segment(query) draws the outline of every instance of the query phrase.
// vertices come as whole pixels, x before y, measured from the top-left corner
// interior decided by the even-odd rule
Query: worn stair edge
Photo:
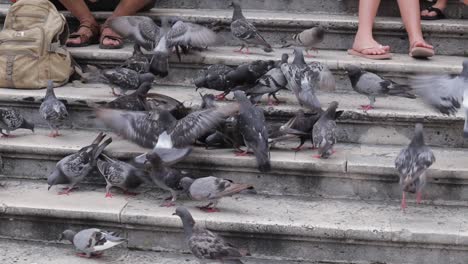
[[[413,259],[423,259],[427,261],[413,263],[434,263],[434,255],[443,251],[447,253],[435,259],[447,259],[465,254],[468,241],[465,217],[468,209],[456,207],[410,206],[406,213],[402,213],[398,203],[370,203],[359,201],[350,201],[319,199],[304,199],[256,195],[252,196],[243,195],[222,200],[218,207],[223,211],[216,214],[208,214],[197,211],[194,207],[197,203],[184,201],[183,204],[190,208],[197,223],[214,231],[218,231],[235,238],[251,248],[253,254],[277,256],[291,250],[291,246],[300,243],[305,246],[317,243],[322,244],[322,251],[317,253],[312,250],[300,250],[283,256],[287,258],[294,254],[297,259],[335,254],[334,260],[375,260],[401,263],[404,258],[411,264]],[[104,198],[101,192],[83,190],[68,196],[58,196],[52,192],[48,192],[40,185],[24,182],[8,183],[5,191],[0,192],[3,222],[8,218],[30,220],[44,218],[62,221],[69,219],[76,222],[110,222],[127,232],[130,247],[149,249],[154,248],[166,248],[179,250],[185,246],[182,241],[180,220],[172,215],[174,208],[159,207],[151,197],[129,198],[117,197],[110,199]],[[270,240],[268,247],[280,242],[281,246],[276,252],[264,252],[258,241],[266,238]],[[338,245],[345,251],[355,247],[361,248],[360,252],[346,257],[329,249]],[[371,247],[378,244],[381,250],[386,250],[386,255],[379,250],[357,255],[363,252],[362,247]],[[8,225],[2,225],[2,235],[7,236],[15,231]],[[19,235],[25,238],[34,234],[24,232]],[[406,255],[406,251],[413,251],[412,255]],[[395,251],[403,253],[396,256]],[[441,263],[459,263],[457,262],[437,262]]]
[[[397,173],[394,167],[394,161],[401,148],[397,146],[371,146],[351,144],[338,144],[335,148],[338,152],[328,160],[322,160],[311,158],[317,152],[308,150],[297,152],[283,149],[275,149],[271,151],[272,172],[260,173],[257,169],[254,157],[236,157],[232,149],[220,149],[208,150],[198,147],[182,162],[176,164],[178,168],[186,170],[196,177],[202,177],[210,175],[228,178],[240,182],[248,182],[257,187],[259,193],[279,195],[289,195],[374,200],[399,200],[401,196]],[[0,147],[2,155],[2,167],[1,174],[3,178],[25,178],[44,181],[53,170],[57,161],[66,155],[73,153],[91,141],[97,132],[83,131],[63,131],[63,137],[52,139],[46,136],[47,130],[38,130],[35,135],[28,133],[18,134],[18,137],[2,141]],[[433,148],[437,161],[428,172],[428,183],[425,189],[425,203],[432,204],[468,206],[468,165],[463,161],[467,150]],[[122,159],[127,160],[147,151],[123,140],[114,137],[114,142],[105,150],[109,155]],[[102,186],[104,182],[98,172],[93,172],[85,181],[90,184]]]

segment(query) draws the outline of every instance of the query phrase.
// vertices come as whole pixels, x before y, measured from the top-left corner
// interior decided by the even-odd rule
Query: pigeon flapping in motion
[[[324,38],[325,32],[324,28],[320,26],[316,26],[318,27],[313,27],[309,29],[307,29],[297,34],[293,35],[293,41],[294,39],[296,45],[304,47],[306,52],[306,57],[314,57],[307,51],[312,50],[318,52],[316,46],[322,42]]]
[[[109,24],[112,30],[121,36],[128,39],[134,41],[137,45],[142,47],[148,51],[152,51],[157,45],[161,36],[161,28],[155,24],[151,18],[142,16],[120,16],[112,19]]]
[[[249,251],[239,249],[227,242],[220,236],[196,224],[196,223],[188,209],[184,207],[178,207],[173,215],[176,215],[180,217],[182,222],[186,241],[192,254],[204,263],[208,263],[210,261],[216,261],[224,263],[243,263],[240,259],[245,256],[250,255]]]
[[[253,189],[253,186],[249,184],[238,184],[226,179],[223,179],[211,176],[195,179],[187,177],[182,178],[180,183],[182,187],[189,195],[191,199],[198,201],[210,201],[207,205],[199,207],[198,208],[204,211],[209,212],[219,212],[219,209],[216,207],[219,201],[222,197],[231,196],[238,193],[248,189]]]
[[[146,99],[148,91],[152,88],[152,83],[148,82],[143,82],[137,90],[132,93],[128,95],[124,95],[120,96],[114,100],[102,106],[103,108],[119,109],[133,111],[145,111],[149,110]]]
[[[250,96],[252,102],[255,103],[259,102],[264,94],[268,94],[268,105],[278,105],[280,101],[276,96],[277,92],[282,89],[286,89],[287,81],[280,67],[276,67],[271,69],[257,80],[257,84],[253,87],[245,91],[248,96]],[[288,54],[283,54],[281,62],[286,64],[288,60]],[[271,99],[272,96],[276,101],[274,103]]]
[[[141,50],[137,44],[134,45],[134,50],[132,56],[125,60],[125,61],[122,66],[124,68],[130,69],[135,71],[140,74],[144,73],[148,73],[150,70],[150,62],[149,58],[145,55],[143,54]]]
[[[146,177],[144,174],[145,172],[141,170],[136,168],[130,164],[125,162],[114,159],[104,154],[101,154],[102,159],[97,159],[97,167],[99,171],[106,181],[106,193],[105,197],[112,197],[111,188],[113,187],[117,187],[124,190],[124,194],[131,195],[137,195],[135,193],[128,191],[134,189],[141,185]]]
[[[247,150],[237,154],[242,156],[248,154],[249,150],[252,150],[255,155],[257,161],[257,165],[260,172],[267,172],[271,169],[269,148],[268,141],[268,131],[266,125],[265,117],[262,109],[260,109],[254,106],[247,97],[243,91],[235,91],[234,94],[235,99],[240,103],[240,109],[238,119],[238,125],[239,131],[243,138]]]
[[[78,256],[83,257],[89,258],[94,257],[98,257],[102,255],[104,251],[127,241],[125,238],[119,237],[117,233],[112,232],[108,232],[100,229],[95,228],[91,228],[82,230],[77,233],[71,230],[66,230],[59,236],[59,241],[63,240],[67,240],[71,242],[75,247]]]
[[[167,23],[168,23],[166,19],[162,19],[163,26],[161,30],[161,37],[158,43],[153,50],[153,54],[151,59],[150,72],[158,76],[162,77],[166,77],[169,72],[169,65],[170,49],[169,44],[167,41],[168,26]]]
[[[334,76],[330,70],[325,64],[315,61],[308,63],[308,67],[314,72],[316,72],[319,74],[319,78],[318,85],[320,89],[320,90],[329,91],[334,91],[336,88],[336,81]]]
[[[385,79],[378,75],[374,73],[363,70],[357,66],[353,65],[347,65],[346,68],[353,90],[361,94],[365,95],[369,98],[370,104],[361,106],[363,110],[370,110],[374,108],[374,104],[377,97],[396,96],[414,99],[417,97],[412,93],[412,89],[407,85],[398,84],[390,80]]]
[[[116,68],[114,69],[110,69],[103,72],[104,75],[108,80],[111,85],[112,93],[117,96],[120,94],[115,93],[114,86],[115,86],[121,90],[121,94],[126,94],[130,90],[136,90],[143,83],[147,82],[152,83],[155,77],[152,73],[146,73],[140,74],[133,70],[126,68]]]
[[[49,80],[44,100],[39,108],[39,112],[41,116],[48,124],[51,130],[50,137],[56,137],[60,135],[58,130],[64,123],[68,118],[68,113],[66,108],[63,102],[59,101],[55,95],[53,85],[53,81]]]
[[[405,148],[400,152],[395,161],[395,166],[400,176],[400,185],[402,189],[402,201],[401,205],[402,209],[406,209],[406,192],[417,193],[417,203],[420,203],[422,197],[421,192],[426,182],[426,171],[435,161],[435,156],[429,147],[425,145],[423,133],[423,125],[419,123],[415,125],[415,134],[408,147]]]
[[[424,75],[413,77],[410,82],[412,87],[417,95],[426,103],[441,113],[447,115],[455,115],[462,105],[465,113],[465,123],[463,133],[464,137],[468,138],[468,60],[463,61],[463,69],[460,75],[453,77],[446,75]]]
[[[66,156],[57,163],[55,169],[48,177],[47,181],[49,186],[48,189],[57,184],[69,184],[69,187],[66,188],[58,194],[69,194],[95,167],[99,156],[108,145],[112,142],[112,138],[104,139],[107,136],[101,132],[92,143],[92,144],[82,148],[76,153]]]
[[[236,38],[242,41],[242,45],[240,49],[235,52],[241,52],[245,47],[247,50],[246,54],[250,53],[249,52],[249,45],[258,45],[262,46],[265,52],[272,52],[273,50],[271,46],[260,34],[253,24],[247,21],[242,12],[241,6],[237,1],[233,1],[230,6],[234,8],[233,14],[232,21],[230,26],[232,35]]]
[[[225,95],[229,93],[229,89],[233,87],[230,81],[225,77],[228,73],[234,70],[234,69],[226,65],[222,64],[214,64],[206,68],[201,74],[201,76],[197,77],[194,81],[195,86],[197,91],[200,88],[206,88],[224,92],[216,96],[216,99],[220,100],[224,99]]]
[[[314,156],[317,158],[321,158],[325,159],[330,157],[334,152],[333,147],[337,141],[336,129],[337,127],[336,123],[338,102],[332,101],[326,111],[322,113],[320,117],[314,125],[312,131],[312,139],[314,148],[318,149],[318,155]]]
[[[9,133],[12,131],[16,130],[20,128],[24,129],[28,129],[34,132],[34,124],[33,124],[29,122],[16,110],[12,108],[0,108],[0,132],[2,135],[2,137],[14,137]],[[3,132],[4,129],[6,133]]]

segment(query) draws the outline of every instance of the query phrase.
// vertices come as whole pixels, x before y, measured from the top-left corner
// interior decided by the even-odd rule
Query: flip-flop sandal
[[[426,10],[429,12],[435,12],[436,14],[435,16],[431,16],[427,15],[425,16],[421,15],[421,19],[424,20],[434,20],[445,19],[446,17],[442,10],[438,8],[432,6],[423,10],[423,11]]]
[[[102,49],[121,49],[123,46],[123,38],[119,36],[119,35],[112,31],[112,33],[104,34],[103,35],[104,30],[109,29],[111,28],[106,25],[108,24],[104,24],[101,31],[101,36],[99,42],[99,48]],[[114,45],[105,45],[104,46],[103,41],[106,37],[107,38],[118,42],[120,44]]]
[[[423,59],[431,57],[435,55],[435,53],[433,49],[422,47],[418,47],[414,46],[419,42],[415,42],[417,43],[413,44],[409,54],[411,57],[419,59]]]
[[[350,55],[361,57],[374,60],[380,60],[391,59],[392,57],[391,53],[388,52],[383,54],[364,54],[363,51],[366,50],[375,48],[377,47],[368,47],[370,48],[366,48],[362,49],[359,51],[355,49],[348,49],[347,52]],[[382,47],[382,45],[379,46]]]
[[[98,25],[93,25],[81,24],[76,32],[73,33],[67,38],[70,39],[80,38],[80,43],[72,43],[68,42],[67,41],[66,46],[71,47],[82,47],[87,46],[98,43],[98,31],[99,33]],[[89,35],[82,33],[78,33],[80,29],[81,28],[86,28],[90,30],[92,34],[90,37]]]

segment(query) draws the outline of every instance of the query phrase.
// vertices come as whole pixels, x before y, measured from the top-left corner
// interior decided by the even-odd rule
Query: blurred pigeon
[[[0,108],[0,132],[2,135],[2,137],[13,137],[10,133],[10,132],[20,128],[26,129],[30,129],[33,133],[34,131],[34,124],[31,123],[24,119],[24,117],[16,110],[12,108]],[[5,134],[3,131],[4,129],[6,132]]]
[[[134,92],[128,95],[123,95],[108,103],[102,106],[105,108],[118,109],[133,111],[144,111],[149,110],[146,101],[146,97],[148,92],[152,87],[152,83],[148,82],[140,83],[140,87]]]
[[[354,65],[347,65],[346,68],[353,90],[368,97],[370,101],[370,105],[361,105],[362,109],[367,111],[373,109],[376,97],[395,96],[403,97],[413,99],[417,98],[416,97],[409,86],[405,85],[398,84],[390,80],[385,79],[374,73],[369,72],[365,71],[358,67]]]
[[[251,101],[255,103],[259,102],[264,94],[268,94],[268,105],[280,104],[278,103],[281,102],[277,99],[276,94],[280,89],[286,89],[287,81],[280,67],[276,67],[271,69],[257,80],[257,85],[245,91],[248,96],[251,96]],[[280,64],[287,63],[288,59],[288,54],[283,54],[282,59]],[[275,104],[271,99],[271,95],[276,100]]]
[[[126,60],[121,67],[133,70],[140,74],[144,73],[148,73],[150,70],[150,61],[147,56],[144,55],[141,50],[137,44],[134,45],[134,50],[132,56],[127,59]]]
[[[423,133],[423,125],[419,123],[415,125],[415,134],[408,147],[405,148],[400,152],[395,161],[395,166],[400,176],[400,184],[402,188],[402,201],[401,205],[402,209],[406,209],[406,192],[417,193],[417,203],[421,203],[421,192],[426,182],[426,170],[436,161],[433,153],[429,147],[425,145]]]
[[[262,49],[266,52],[272,52],[273,50],[270,44],[266,42],[266,41],[260,34],[253,24],[247,21],[242,12],[241,6],[237,1],[233,1],[230,6],[234,8],[234,10],[231,24],[230,26],[232,35],[243,42],[241,48],[237,52],[241,52],[245,47],[247,50],[246,54],[249,54],[249,45],[255,45],[255,46],[259,45],[265,47]]]
[[[317,71],[315,71],[306,64],[303,56],[302,49],[298,48],[294,48],[294,61],[290,64],[285,63],[281,65],[281,69],[287,81],[289,89],[294,92],[295,95],[298,100],[300,105],[308,108],[313,111],[317,111],[317,109],[321,109],[320,103],[317,98],[315,92],[318,88],[320,77],[320,73]]]
[[[216,261],[224,263],[234,263],[242,264],[243,262],[239,259],[250,254],[248,251],[239,249],[227,242],[220,236],[196,224],[188,209],[184,207],[178,207],[173,215],[179,216],[182,220],[185,238],[193,255],[202,261],[202,263],[206,263],[210,261]]]
[[[164,25],[161,38],[158,44],[153,51],[154,53],[151,60],[150,72],[158,76],[165,77],[168,75],[169,67],[169,62],[170,52],[169,45],[167,41],[167,28],[166,21],[163,21]]]
[[[315,156],[317,158],[328,158],[334,153],[333,146],[337,142],[336,129],[336,124],[335,120],[337,116],[337,112],[338,102],[334,101],[330,103],[330,104],[327,110],[321,114],[320,118],[316,122],[313,127],[312,134],[313,146],[318,149],[319,155]]]
[[[200,95],[202,100],[202,104],[201,102],[200,108],[203,109],[215,108],[216,106],[215,102],[216,98],[213,94],[203,94],[203,96],[200,92]]]
[[[97,167],[99,171],[106,181],[106,193],[105,197],[112,197],[112,194],[110,190],[113,187],[117,187],[124,190],[124,194],[132,195],[136,195],[136,193],[129,192],[129,190],[134,189],[140,186],[143,182],[143,178],[147,177],[143,175],[144,172],[125,162],[113,159],[105,154],[101,154],[102,159],[97,159]]]
[[[117,96],[120,95],[115,93],[114,86],[120,89],[122,94],[126,94],[130,90],[136,90],[142,83],[147,82],[152,83],[154,79],[154,75],[151,73],[146,73],[140,74],[133,70],[125,68],[117,68],[111,69],[103,71],[104,76],[108,79],[111,85],[112,93]]]
[[[206,48],[210,46],[214,45],[220,42],[220,39],[217,34],[210,29],[200,25],[188,22],[177,21],[172,27],[167,34],[167,41],[169,47],[175,47],[177,52],[180,46],[183,49],[188,50],[192,48]]]
[[[56,98],[53,86],[53,82],[49,79],[48,86],[46,92],[45,98],[40,107],[39,112],[42,118],[46,120],[51,130],[50,137],[55,137],[60,135],[58,130],[60,126],[62,126],[65,121],[69,116],[66,108],[64,104]]]
[[[69,184],[68,188],[58,194],[69,194],[75,187],[78,184],[93,170],[96,165],[98,157],[107,146],[112,142],[112,138],[109,138],[101,144],[106,136],[105,134],[101,132],[92,143],[92,144],[82,148],[76,153],[66,156],[57,163],[55,169],[48,177],[47,181],[49,186],[48,189],[57,184]]]
[[[199,207],[198,208],[204,211],[209,212],[217,212],[219,211],[216,207],[219,201],[222,197],[231,196],[247,189],[253,189],[253,186],[249,184],[238,184],[226,179],[217,178],[217,177],[210,176],[196,179],[185,177],[181,180],[180,184],[183,188],[189,195],[191,199],[198,201],[204,201],[208,200],[209,202],[207,205]]]
[[[315,62],[308,63],[308,67],[314,72],[318,72],[319,76],[318,87],[319,85],[320,90],[330,91],[334,91],[336,88],[336,83],[335,78],[331,71],[330,70],[325,64],[319,62],[313,61]]]
[[[324,28],[320,26],[316,26],[318,27],[313,27],[309,29],[307,29],[297,34],[293,35],[293,38],[297,45],[304,47],[306,52],[306,57],[314,57],[307,51],[312,50],[316,52],[318,52],[315,46],[319,44],[323,41],[325,32]]]
[[[240,103],[240,110],[238,118],[238,124],[240,133],[243,137],[247,149],[243,152],[236,155],[247,155],[249,150],[252,150],[256,158],[259,171],[264,172],[268,172],[271,168],[269,151],[268,140],[268,132],[266,125],[264,114],[262,110],[254,106],[242,91],[235,91],[234,94],[235,99]]]
[[[234,69],[226,65],[222,64],[215,64],[209,66],[206,70],[201,73],[201,76],[197,77],[194,81],[195,86],[197,91],[200,88],[206,88],[224,92],[216,96],[216,100],[222,100],[229,91],[230,88],[232,88],[232,85],[225,76],[230,72],[234,70]]]
[[[118,237],[117,233],[109,232],[95,228],[81,230],[77,233],[71,230],[66,230],[60,235],[59,240],[60,241],[65,239],[71,242],[79,253],[77,253],[78,256],[83,257],[90,258],[94,256],[99,257],[103,254],[103,250],[104,251],[127,241],[125,238]]]
[[[452,77],[448,75],[423,75],[411,78],[411,85],[417,95],[422,98],[423,101],[443,114],[448,115],[455,115],[459,108],[463,105],[465,116],[465,122],[463,134],[465,138],[468,137],[468,60],[463,61],[463,69],[460,75],[455,77]]]
[[[130,39],[140,46],[149,51],[153,50],[157,45],[161,36],[161,30],[159,26],[157,26],[151,18],[143,16],[119,16],[111,19],[109,25],[112,30],[124,38]]]

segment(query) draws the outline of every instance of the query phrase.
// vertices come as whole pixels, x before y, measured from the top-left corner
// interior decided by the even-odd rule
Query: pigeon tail
[[[32,123],[31,123],[24,119],[22,123],[19,127],[20,128],[28,129],[32,131],[33,133],[34,131],[35,125]]]
[[[93,157],[94,159],[92,163],[90,163],[94,166],[98,158],[107,146],[112,142],[112,138],[110,137],[101,144],[102,145],[97,146],[95,150],[94,149]]]
[[[411,86],[399,84],[393,83],[392,83],[391,87],[389,87],[388,95],[403,97],[411,99],[416,99],[416,97],[412,92]]]

